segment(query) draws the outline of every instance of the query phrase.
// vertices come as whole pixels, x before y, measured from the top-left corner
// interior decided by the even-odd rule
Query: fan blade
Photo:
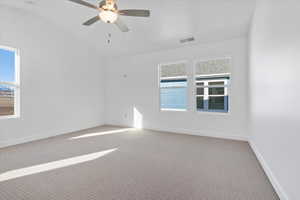
[[[123,32],[128,32],[129,30],[129,29],[125,23],[119,18],[115,21],[115,23],[119,29]]]
[[[100,20],[100,18],[98,15],[90,19],[84,23],[82,24],[86,26],[87,26],[91,25],[96,22]]]
[[[119,14],[122,15],[127,16],[142,17],[149,17],[150,15],[150,11],[148,10],[138,10],[130,9],[128,10],[119,10]]]
[[[97,10],[100,9],[96,6],[87,2],[80,0],[69,0],[69,1],[82,5],[86,6],[90,8],[97,9]]]

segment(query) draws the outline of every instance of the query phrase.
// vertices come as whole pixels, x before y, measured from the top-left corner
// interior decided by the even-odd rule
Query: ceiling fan
[[[99,14],[96,16],[83,23],[83,25],[87,26],[91,25],[100,20],[101,20],[106,23],[113,23],[123,32],[127,32],[130,30],[129,29],[125,23],[120,19],[120,15],[124,16],[143,17],[149,17],[150,15],[150,11],[148,10],[126,9],[128,10],[118,10],[118,7],[115,1],[116,0],[104,0],[99,3],[99,6],[97,6],[82,0],[68,0],[70,1],[90,8],[98,10]]]

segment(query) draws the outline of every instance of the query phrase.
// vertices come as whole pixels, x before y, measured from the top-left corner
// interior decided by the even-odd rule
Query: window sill
[[[18,115],[11,115],[9,116],[0,116],[0,120],[9,119],[17,119],[21,117]]]
[[[188,110],[186,109],[160,109],[160,111],[165,112],[165,111],[176,112],[185,112]]]
[[[200,115],[215,115],[228,116],[232,114],[228,111],[229,112],[222,112],[210,111],[212,112],[208,111],[200,111],[196,110],[196,113]]]

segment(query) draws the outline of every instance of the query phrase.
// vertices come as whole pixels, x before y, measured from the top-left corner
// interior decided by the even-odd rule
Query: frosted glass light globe
[[[112,11],[103,11],[99,13],[99,15],[100,19],[106,23],[114,23],[118,18],[118,14]]]

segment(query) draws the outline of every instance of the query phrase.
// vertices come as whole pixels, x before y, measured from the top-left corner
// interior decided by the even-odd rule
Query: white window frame
[[[209,74],[207,75],[196,75],[196,67],[199,62],[204,62],[212,60],[227,59],[229,59],[231,67],[232,67],[233,60],[232,56],[225,56],[223,57],[208,57],[204,59],[197,59],[193,61],[193,78],[192,76],[193,84],[193,104],[194,104],[193,108],[194,112],[201,114],[225,115],[230,115],[231,113],[231,105],[230,101],[231,89],[232,73]],[[224,84],[224,95],[219,95],[222,96],[227,95],[228,97],[227,102],[228,100],[228,107],[227,112],[223,112],[204,110],[198,110],[197,107],[197,96],[207,96],[204,98],[208,98],[210,96],[215,96],[213,95],[209,95],[209,89],[205,90],[204,88],[204,95],[197,95],[197,87],[199,88],[196,84],[196,79],[200,77],[207,78],[212,77],[211,82],[215,82],[222,79],[217,79],[220,77],[224,77],[226,76],[230,78],[228,79],[227,80],[226,85]],[[212,79],[216,77],[216,80]],[[198,81],[201,82],[203,81]],[[216,86],[219,87],[221,86]]]
[[[0,45],[0,49],[6,50],[9,51],[13,51],[15,54],[15,82],[5,82],[0,80],[0,85],[6,85],[10,87],[14,88],[14,115],[0,116],[0,119],[19,118],[20,116],[20,53],[19,49]]]
[[[195,80],[195,86],[196,108],[197,112],[204,112],[223,113],[228,113],[229,111],[229,97],[227,100],[227,106],[228,106],[226,110],[224,108],[224,111],[220,110],[214,110],[207,108],[202,109],[204,110],[198,110],[197,105],[197,97],[203,97],[203,100],[209,102],[209,98],[212,97],[224,97],[229,96],[228,90],[230,80],[225,78],[223,79],[213,79],[214,78],[216,77],[212,76],[212,79],[211,79],[207,80]],[[224,88],[224,94],[220,95],[210,95],[209,93],[209,89],[212,88]],[[225,83],[221,85],[211,86],[209,84],[210,82],[221,82]],[[203,95],[199,95],[197,94],[197,90],[198,88],[202,88],[204,89],[204,93]],[[198,86],[197,83],[203,83],[203,86]],[[201,76],[197,76],[196,78],[201,78]],[[207,76],[204,77],[207,78]],[[230,76],[229,77],[230,79]]]
[[[158,89],[159,103],[158,108],[159,106],[159,111],[166,112],[164,111],[169,111],[174,112],[172,111],[184,112],[188,111],[188,90],[189,86],[188,69],[188,61],[184,60],[180,61],[172,62],[165,63],[162,63],[158,65]],[[185,88],[187,89],[187,93],[186,98],[187,102],[186,109],[177,109],[165,108],[161,108],[161,80],[169,80],[167,79],[171,80],[178,79],[186,79],[187,83],[187,86],[185,87],[181,86],[183,87],[173,86],[175,87],[167,87],[170,88]],[[185,64],[186,70],[186,76],[182,76],[170,77],[161,78],[161,67],[165,65],[174,65],[176,64]]]

